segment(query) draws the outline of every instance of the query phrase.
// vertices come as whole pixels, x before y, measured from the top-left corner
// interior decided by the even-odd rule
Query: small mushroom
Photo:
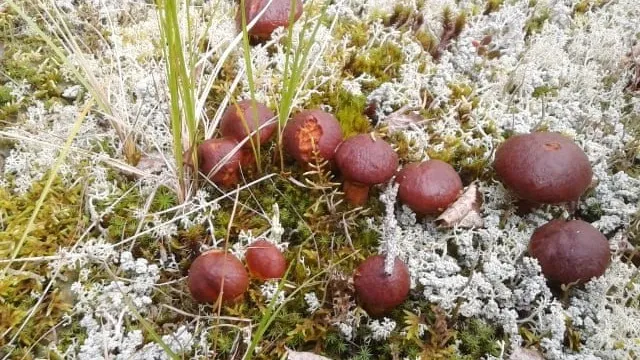
[[[239,179],[239,174],[241,155],[239,151],[232,153],[238,144],[236,141],[228,138],[220,138],[218,139],[210,139],[205,141],[198,146],[198,163],[200,172],[204,174],[214,183],[223,187],[230,187],[238,183]],[[218,171],[213,170],[220,166]],[[219,165],[222,161],[223,165]],[[229,157],[225,160],[228,155]]]
[[[203,303],[215,303],[220,296],[222,301],[228,303],[233,303],[240,299],[248,288],[249,280],[248,275],[242,263],[233,255],[221,250],[215,249],[206,252],[198,256],[193,262],[189,270],[188,281],[188,286],[191,294],[196,301]]]
[[[260,127],[270,120],[274,118],[275,114],[265,105],[256,101],[248,100],[244,100],[229,106],[224,112],[220,121],[220,132],[222,136],[231,138],[241,142]],[[263,127],[254,136],[259,140],[259,144],[254,144],[257,146],[265,143],[273,134],[277,127],[277,122],[271,124]],[[252,145],[250,140],[243,144],[244,149],[251,149]]]
[[[610,259],[609,243],[605,236],[590,224],[581,220],[568,221],[556,219],[551,221],[535,230],[531,238],[529,246],[529,254],[537,259],[546,278],[552,282],[561,284],[584,283],[592,278],[601,276],[609,265]]]
[[[341,143],[336,150],[335,157],[335,163],[342,173],[344,180],[344,191],[346,200],[350,203],[357,206],[365,204],[368,198],[368,193],[371,186],[388,181],[394,174],[398,166],[398,156],[387,142],[379,138],[375,138],[369,134],[361,134],[350,138]]]
[[[513,136],[503,143],[497,151],[495,156],[494,167],[502,182],[519,197],[537,203],[546,203],[551,204],[576,201],[590,185],[592,181],[593,172],[587,156],[575,143],[568,138],[558,133],[542,132]]]
[[[438,160],[429,160],[424,162],[410,164],[406,166],[400,171],[396,177],[396,181],[399,185],[398,192],[398,197],[401,201],[415,212],[422,215],[439,213],[443,211],[457,199],[462,190],[462,182],[459,176],[452,166],[445,162]]]
[[[331,161],[334,157],[335,151],[338,146],[343,140],[343,134],[339,122],[332,114],[317,109],[303,111],[295,115],[286,125],[283,134],[283,139],[286,150],[292,156],[300,163],[305,164],[316,162],[320,162],[323,160]],[[315,159],[316,152],[320,159]]]
[[[282,27],[287,27],[289,24],[292,0],[272,0],[269,6],[253,27],[248,30],[249,35],[259,40],[267,40],[271,37],[271,33],[277,28]],[[245,0],[244,7],[244,11],[247,25],[269,4],[269,0]],[[302,14],[303,8],[302,0],[293,0],[294,8],[294,22],[298,20]],[[242,27],[242,14],[239,9],[236,18],[236,22],[239,29]]]
[[[407,298],[410,287],[410,280],[408,268],[400,259],[396,257],[391,275],[385,273],[385,255],[376,255],[368,258],[357,268],[354,274],[354,284],[356,293],[361,306],[372,316],[379,316],[388,312],[403,302]]]
[[[250,244],[245,254],[246,261],[250,274],[257,278],[262,280],[275,279],[279,279],[283,277],[287,268],[287,263],[285,258],[281,251],[273,244],[265,240],[261,239]]]

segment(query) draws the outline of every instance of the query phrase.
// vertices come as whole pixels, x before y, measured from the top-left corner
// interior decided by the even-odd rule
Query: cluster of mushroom
[[[494,167],[496,172],[506,186],[521,199],[537,204],[554,204],[578,201],[580,197],[592,183],[593,172],[587,156],[575,143],[561,134],[548,132],[537,132],[531,134],[512,136],[496,152]],[[535,230],[530,240],[529,249],[530,255],[538,260],[544,275],[551,283],[568,285],[583,283],[604,273],[610,262],[609,244],[605,236],[590,224],[581,220],[565,220],[555,219]]]
[[[231,253],[218,249],[210,250],[199,255],[193,262],[189,270],[188,281],[188,286],[191,294],[196,301],[203,303],[215,303],[220,300],[225,303],[233,303],[242,299],[249,285],[249,275],[261,280],[279,279],[283,277],[287,268],[287,263],[285,257],[276,246],[264,239],[260,239],[250,244],[246,250],[245,257],[249,273],[245,269],[241,261]]]

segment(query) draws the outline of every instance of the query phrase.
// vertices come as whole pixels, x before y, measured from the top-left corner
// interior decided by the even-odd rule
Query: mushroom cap
[[[256,23],[253,28],[249,29],[249,35],[257,38],[261,40],[266,40],[270,38],[272,32],[279,27],[288,27],[291,9],[291,0],[273,0],[269,7]],[[246,0],[244,7],[247,25],[260,13],[269,2],[269,0]],[[303,8],[302,0],[296,0],[295,7],[294,22],[298,20],[302,14]],[[242,13],[238,11],[236,17],[237,28],[241,29],[242,23]]]
[[[377,316],[385,314],[403,302],[407,298],[410,287],[410,280],[408,268],[399,258],[395,259],[393,271],[390,276],[385,273],[385,255],[376,255],[368,258],[357,268],[354,274],[354,284],[357,296],[362,307],[372,316]]]
[[[210,139],[205,141],[198,146],[198,163],[200,171],[207,176],[213,183],[226,187],[234,185],[239,181],[238,171],[240,166],[241,155],[240,151],[237,151],[227,159],[217,172],[212,173],[213,169],[221,163],[226,156],[231,153],[238,144],[236,141],[228,138],[221,138],[217,139]]]
[[[343,139],[343,134],[339,123],[333,115],[324,111],[317,109],[312,110],[305,110],[295,115],[286,125],[283,134],[284,145],[288,153],[301,163],[309,163],[315,161],[313,151],[316,150],[322,159],[330,161],[333,159],[336,149]]]
[[[250,100],[244,100],[235,104],[231,104],[225,111],[220,121],[220,132],[222,136],[232,138],[239,142],[243,141],[247,137],[254,131],[276,115],[264,104]],[[266,143],[273,134],[277,126],[276,122],[264,127],[258,131],[260,144]],[[251,141],[242,144],[244,148],[251,148]]]
[[[609,264],[610,260],[609,244],[606,237],[590,224],[581,220],[568,221],[556,219],[551,221],[535,230],[531,238],[529,246],[529,254],[538,260],[546,278],[554,283],[567,284],[576,282],[583,283],[594,277],[602,276]]]
[[[287,263],[285,258],[281,251],[273,244],[263,239],[251,243],[245,253],[245,258],[250,274],[262,280],[273,279],[279,279],[283,277],[287,268]]]
[[[242,263],[233,254],[215,249],[206,252],[198,256],[190,266],[188,278],[188,286],[191,294],[196,301],[203,303],[212,303],[216,302],[219,296],[222,296],[222,301],[227,303],[236,301],[241,297],[248,288],[249,280],[248,275]]]
[[[430,160],[420,163],[415,163],[407,165],[400,171],[396,177],[396,182],[399,182],[398,196],[401,201],[415,212],[419,214],[429,214],[441,212],[457,199],[462,190],[462,182],[459,176],[452,166],[445,162],[438,160]]]
[[[361,183],[367,185],[372,185],[382,183],[390,179],[394,174],[398,166],[398,156],[389,144],[385,141],[379,138],[373,139],[370,134],[361,134],[352,137],[342,142],[336,150],[334,160],[346,180]]]
[[[513,136],[503,143],[496,152],[494,166],[497,173],[505,185],[521,198],[539,203],[556,203],[576,201],[591,184],[593,173],[588,157],[572,140],[558,133],[542,132]]]

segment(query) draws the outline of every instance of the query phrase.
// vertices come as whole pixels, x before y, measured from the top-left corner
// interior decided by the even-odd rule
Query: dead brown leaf
[[[483,227],[483,220],[481,214],[481,197],[476,182],[470,184],[461,196],[451,205],[436,219],[436,223],[441,226],[448,227],[458,226],[459,227],[466,228]]]

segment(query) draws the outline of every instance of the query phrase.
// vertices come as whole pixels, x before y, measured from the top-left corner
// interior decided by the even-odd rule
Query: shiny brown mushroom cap
[[[287,267],[287,263],[285,258],[281,251],[273,244],[263,239],[255,241],[249,245],[245,254],[245,259],[250,273],[255,277],[263,280],[272,279],[280,279],[285,274]]]
[[[239,180],[239,171],[241,156],[239,150],[232,154],[228,159],[224,160],[229,154],[233,152],[238,143],[234,140],[227,138],[221,138],[217,139],[210,139],[205,141],[198,146],[198,163],[200,171],[214,183],[220,186],[227,187],[235,185]],[[215,173],[214,170],[222,161],[223,165]]]
[[[462,182],[459,176],[452,166],[445,162],[438,160],[430,160],[420,163],[415,163],[407,165],[400,171],[396,177],[396,181],[399,185],[398,192],[398,199],[418,214],[432,214],[441,212],[457,199],[462,190]]]
[[[204,253],[198,256],[190,266],[188,278],[188,286],[191,294],[196,301],[204,303],[213,303],[217,301],[219,296],[222,296],[222,301],[229,303],[240,299],[248,287],[249,281],[248,275],[242,263],[232,254],[216,249]]]
[[[572,140],[558,133],[542,132],[523,135],[517,135],[510,138],[501,145],[495,154],[494,168],[504,184],[521,198],[538,203],[556,203],[576,201],[591,184],[593,173],[589,160],[586,155]]]
[[[283,139],[285,147],[288,153],[301,163],[309,163],[315,161],[314,156],[314,148],[322,159],[330,161],[333,159],[336,149],[343,139],[343,134],[340,125],[335,117],[331,114],[316,108],[315,110],[305,110],[295,115],[287,124],[283,133]]]
[[[352,137],[342,142],[337,149],[335,155],[334,160],[346,180],[367,185],[375,185],[389,180],[394,174],[398,166],[398,156],[390,145],[385,141],[379,138],[374,138],[369,134],[361,134]]]
[[[357,268],[354,274],[354,285],[358,299],[362,307],[372,316],[378,316],[383,315],[402,303],[407,298],[410,288],[410,280],[408,268],[400,259],[396,258],[394,264],[392,275],[385,274],[385,255],[376,255],[368,258]]]
[[[244,100],[235,104],[231,104],[225,111],[220,121],[220,132],[222,136],[232,138],[239,142],[243,141],[248,136],[268,121],[274,118],[275,114],[264,104],[250,100]],[[260,145],[269,140],[277,128],[277,123],[275,122],[267,126],[263,127],[258,131]],[[251,148],[251,141],[249,140],[243,144],[243,148]]]
[[[602,276],[609,264],[610,258],[609,243],[605,237],[595,228],[590,224],[581,220],[568,221],[562,220],[552,220],[534,231],[529,244],[529,254],[537,259],[546,278],[552,282],[562,284],[568,284],[576,282],[583,283],[594,277]]]
[[[266,40],[270,38],[273,31],[279,27],[287,27],[289,23],[291,8],[291,0],[273,0],[268,8],[252,28],[249,29],[249,35],[262,40]],[[244,7],[247,27],[250,23],[269,3],[269,0],[245,0]],[[302,14],[303,8],[302,0],[296,0],[295,5],[294,22],[298,20]],[[238,29],[241,29],[242,23],[242,13],[238,11],[236,17],[236,22]]]

